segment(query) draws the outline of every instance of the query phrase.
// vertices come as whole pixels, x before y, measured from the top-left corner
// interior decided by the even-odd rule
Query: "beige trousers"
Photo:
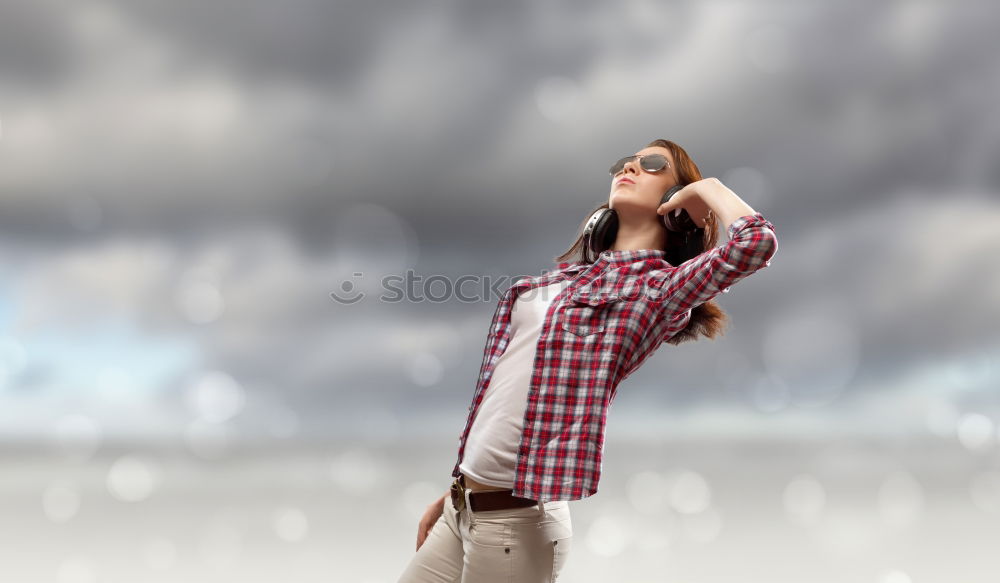
[[[554,583],[568,556],[572,540],[572,527],[568,501],[550,501],[541,506],[537,505],[519,508],[472,512],[469,506],[467,490],[464,510],[458,511],[449,497],[445,499],[444,512],[405,569],[397,583]]]

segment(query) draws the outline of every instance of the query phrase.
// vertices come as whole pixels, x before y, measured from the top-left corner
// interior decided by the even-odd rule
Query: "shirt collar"
[[[618,267],[647,259],[664,259],[667,251],[655,249],[631,249],[629,250],[606,250],[600,253],[595,263],[605,262],[614,267]],[[589,264],[581,262],[562,262],[557,264],[557,269],[561,271],[574,271],[587,268]]]

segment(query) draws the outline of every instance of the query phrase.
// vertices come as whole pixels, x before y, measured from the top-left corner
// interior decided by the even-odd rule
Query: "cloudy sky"
[[[609,164],[660,137],[682,144],[706,176],[716,176],[775,225],[780,247],[770,265],[717,298],[731,319],[724,338],[663,347],[621,385],[608,424],[608,453],[600,495],[574,506],[574,549],[565,573],[570,581],[634,580],[912,583],[981,581],[999,568],[993,549],[1000,511],[1000,129],[1000,20],[991,2],[657,2],[320,1],[0,0],[0,517],[0,576],[20,581],[270,581],[294,571],[300,581],[392,582],[412,556],[414,524],[447,486],[496,302],[515,276],[541,274],[571,244],[586,213],[609,195]],[[414,290],[400,301],[386,285],[387,277]]]
[[[196,2],[63,2],[4,3],[0,41],[0,439],[13,443],[63,436],[163,440],[205,435],[252,439],[398,438],[403,435],[458,435],[472,394],[496,293],[471,301],[385,300],[383,276],[496,279],[539,273],[570,245],[587,210],[608,196],[610,162],[662,136],[685,146],[706,176],[716,176],[775,224],[781,246],[771,265],[718,299],[733,321],[723,340],[664,347],[619,389],[617,431],[962,433],[979,443],[998,425],[1000,254],[1000,76],[995,9],[988,3],[615,2]],[[337,290],[366,295],[348,306],[330,298]]]

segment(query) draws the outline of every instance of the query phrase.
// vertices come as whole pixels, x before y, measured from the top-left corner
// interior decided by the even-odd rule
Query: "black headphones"
[[[697,226],[686,211],[679,208],[662,216],[663,225],[668,229],[669,246],[667,261],[674,265],[677,265],[701,252],[704,229]],[[600,208],[587,221],[583,231],[583,246],[584,262],[589,263],[595,262],[599,254],[612,246],[616,237],[619,224],[617,212],[610,208]],[[661,199],[660,205],[666,202],[685,186],[677,185],[668,190]]]

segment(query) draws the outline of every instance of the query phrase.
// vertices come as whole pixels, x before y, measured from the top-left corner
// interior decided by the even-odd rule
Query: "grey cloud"
[[[933,217],[949,217],[949,192],[978,192],[966,211],[992,217],[1000,116],[991,98],[1000,82],[992,63],[997,29],[987,3],[866,5],[709,2],[668,5],[638,1],[618,4],[568,3],[395,5],[391,3],[195,4],[126,3],[64,7],[36,3],[12,13],[0,41],[9,92],[0,104],[5,270],[22,313],[49,314],[45,325],[61,331],[60,313],[79,330],[125,312],[145,334],[177,334],[196,346],[206,365],[227,370],[259,391],[281,391],[319,432],[324,421],[357,407],[431,410],[470,396],[493,303],[333,307],[326,294],[357,270],[372,274],[412,267],[424,274],[537,274],[571,243],[585,212],[608,196],[607,163],[659,136],[687,147],[706,175],[758,176],[763,190],[734,188],[777,225],[782,248],[773,266],[740,285],[722,301],[737,321],[720,348],[759,359],[759,334],[799,294],[884,302],[859,309],[859,335],[866,348],[861,375],[898,375],[930,354],[989,341],[994,335],[975,314],[992,313],[987,297],[966,291],[977,265],[996,252],[995,240],[944,237]],[[669,374],[668,402],[685,403],[722,399],[701,369],[716,366],[715,353],[701,345],[659,355],[629,380],[637,392],[660,391]],[[461,348],[428,347],[428,352],[448,363],[438,388],[417,387],[408,375],[409,352],[386,352],[401,320],[409,331],[428,321],[481,323],[463,327]],[[176,315],[176,295],[192,271],[213,255],[228,261],[220,289],[229,311],[212,325],[194,328]],[[904,270],[890,264],[911,247],[931,252],[940,247],[930,264],[941,270],[956,256],[952,277],[937,281],[909,259]],[[109,240],[122,249],[154,242],[173,259],[155,269],[157,254],[107,255],[99,245]],[[364,209],[382,209],[382,218],[343,227]],[[953,296],[964,298],[958,315],[933,310]]]

